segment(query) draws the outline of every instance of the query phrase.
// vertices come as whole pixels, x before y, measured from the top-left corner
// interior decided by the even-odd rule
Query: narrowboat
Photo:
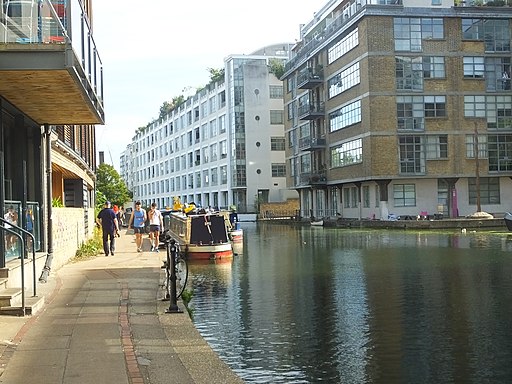
[[[185,252],[185,257],[189,260],[212,260],[226,258],[233,258],[233,253],[232,246],[229,240],[228,229],[223,215],[216,213],[193,213],[186,214],[180,211],[162,212],[164,217],[164,231],[167,232],[180,243],[181,250]]]

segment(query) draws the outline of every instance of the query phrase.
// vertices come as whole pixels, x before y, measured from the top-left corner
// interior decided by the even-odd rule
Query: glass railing
[[[103,84],[102,63],[92,35],[89,20],[80,0],[0,0],[0,43],[31,44],[66,44],[70,43],[84,73],[84,77],[80,76],[84,87],[88,90],[92,89],[102,104],[103,100]]]
[[[36,252],[41,250],[41,221],[39,204],[36,202],[27,202],[27,207],[23,210],[21,201],[15,201],[5,200],[4,205],[5,209],[3,213],[3,217],[7,222],[25,229],[34,235],[35,244],[30,236],[26,236],[20,233],[24,238],[25,251],[30,254],[33,248]],[[21,257],[22,251],[22,245],[18,237],[10,232],[2,231],[4,244],[5,260],[7,261]],[[8,228],[9,224],[1,224]],[[22,214],[26,215],[22,221]]]

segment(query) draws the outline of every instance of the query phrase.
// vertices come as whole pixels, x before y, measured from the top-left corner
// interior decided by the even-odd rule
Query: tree
[[[218,69],[211,68],[207,68],[207,69],[210,74],[210,82],[213,83],[221,81],[223,81],[225,76],[225,70],[224,68]]]
[[[278,59],[272,58],[273,59],[269,59],[269,65],[268,63],[269,68],[269,72],[273,74],[279,79],[283,76],[285,72],[284,65],[283,61]]]
[[[132,196],[125,183],[113,166],[103,163],[98,168],[96,174],[97,205],[102,206],[107,199],[114,205],[122,205],[127,201],[131,200]]]
[[[183,95],[179,95],[172,98],[171,102],[165,101],[160,108],[159,119],[163,118],[173,110],[178,107],[185,102],[185,99]]]

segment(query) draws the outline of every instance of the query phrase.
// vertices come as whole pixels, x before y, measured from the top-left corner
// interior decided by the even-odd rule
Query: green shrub
[[[99,228],[95,227],[92,238],[81,244],[81,245],[77,250],[75,256],[73,260],[78,261],[94,257],[103,251],[102,238],[102,234]]]

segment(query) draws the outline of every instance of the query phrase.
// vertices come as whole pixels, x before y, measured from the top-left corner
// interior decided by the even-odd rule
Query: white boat
[[[316,221],[311,221],[311,226],[318,227],[319,227],[323,226],[324,222],[323,220],[320,220]]]
[[[222,211],[221,213],[224,215],[228,232],[229,239],[234,243],[243,241],[243,229],[241,228],[237,213],[235,212]]]

